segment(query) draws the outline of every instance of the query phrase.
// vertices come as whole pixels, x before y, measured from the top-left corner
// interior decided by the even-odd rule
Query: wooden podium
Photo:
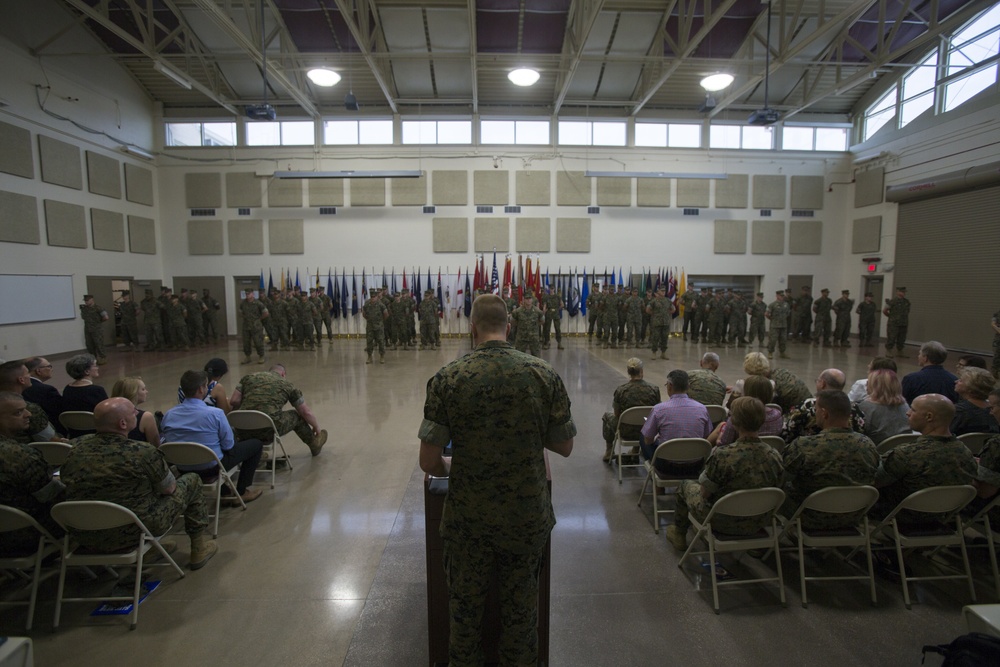
[[[425,475],[424,484],[426,564],[427,572],[428,646],[429,667],[440,667],[448,664],[449,624],[449,611],[448,592],[443,562],[443,544],[439,531],[445,496],[428,492],[430,479]],[[551,537],[546,545],[539,577],[538,622],[539,656],[538,665],[543,667],[548,664],[549,641],[550,585],[550,563]],[[498,649],[501,630],[497,585],[495,580],[491,583],[483,619],[483,648],[487,664],[499,664]],[[546,474],[551,494],[551,475],[546,451]]]

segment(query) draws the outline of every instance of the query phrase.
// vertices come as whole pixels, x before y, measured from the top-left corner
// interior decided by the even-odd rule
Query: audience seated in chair
[[[651,460],[658,444],[674,438],[707,438],[712,429],[712,422],[704,405],[688,397],[688,374],[681,369],[668,372],[666,385],[668,397],[667,401],[655,405],[641,431],[642,438],[640,446],[645,460]],[[663,461],[657,461],[657,470],[664,474],[671,472]]]
[[[25,359],[25,365],[29,372],[31,382],[30,386],[26,387],[22,395],[25,401],[37,404],[44,410],[50,423],[55,427],[57,431],[61,432],[58,416],[62,411],[62,396],[57,388],[47,384],[53,373],[53,365],[46,359],[38,356]]]
[[[867,385],[869,376],[873,371],[885,369],[897,373],[897,366],[894,360],[889,357],[875,357],[869,363],[867,367],[867,374],[862,378],[854,382],[851,388],[848,392],[848,396],[851,401],[856,403],[864,400],[868,395]]]
[[[930,341],[923,344],[920,348],[916,360],[921,369],[902,377],[903,396],[911,406],[917,397],[927,394],[941,394],[947,398],[953,403],[959,399],[954,386],[957,377],[945,369],[943,365],[947,358],[947,350],[940,342]]]
[[[17,435],[14,439],[22,443],[56,441],[67,442],[64,438],[58,435],[42,407],[29,401],[25,401],[30,417],[28,427]],[[31,384],[30,375],[23,361],[17,360],[0,364],[0,391],[15,393],[23,398],[23,393]]]
[[[764,423],[757,432],[759,436],[775,435],[780,436],[783,426],[783,417],[780,408],[766,405],[773,400],[773,385],[770,380],[765,377],[752,375],[742,380],[742,391],[743,395],[756,398],[765,404],[766,415]],[[732,415],[730,414],[726,421],[719,424],[708,437],[709,442],[716,446],[728,445],[735,441],[738,436],[736,429],[732,424]]]
[[[145,441],[154,446],[159,446],[160,438],[154,413],[138,409],[138,406],[146,401],[149,392],[141,377],[128,377],[117,380],[112,388],[112,396],[128,398],[137,409],[137,427],[128,434],[129,439]]]
[[[955,405],[955,415],[950,427],[952,434],[958,436],[968,433],[1000,433],[1000,425],[991,412],[988,402],[988,397],[994,386],[994,379],[988,370],[974,367],[967,367],[960,371],[954,388],[960,399]]]
[[[632,407],[653,406],[661,402],[660,388],[644,380],[643,362],[639,358],[634,357],[627,360],[627,370],[629,381],[617,387],[614,392],[613,401],[613,411],[605,412],[602,419],[602,431],[606,444],[606,449],[603,459],[605,463],[609,462],[614,448],[614,442],[619,418],[622,412]],[[624,426],[622,434],[623,440],[637,441],[641,439],[640,427]]]
[[[815,435],[821,430],[816,421],[815,398],[809,397],[789,411],[781,435],[787,444],[799,437],[807,435]],[[843,391],[846,381],[845,374],[838,369],[830,368],[821,372],[815,381],[816,391],[832,390]],[[851,405],[851,428],[855,431],[861,433],[864,428],[864,414],[857,405]]]
[[[96,405],[109,397],[104,387],[94,384],[94,380],[100,375],[98,360],[93,355],[83,354],[72,357],[66,364],[66,371],[74,381],[64,387],[62,407],[63,411],[74,411],[93,412]],[[74,438],[83,435],[84,431],[69,431],[69,437]]]
[[[977,489],[977,497],[967,508],[964,513],[973,514],[978,512],[994,499],[1000,490],[1000,434],[991,437],[987,440],[979,454],[977,474],[973,484]],[[991,390],[988,398],[989,408],[993,417],[1000,420],[1000,384]],[[1000,530],[1000,507],[992,509],[989,514],[991,522]]]
[[[699,363],[700,368],[688,372],[689,379],[688,394],[690,398],[705,405],[723,405],[727,389],[725,382],[716,374],[720,362],[719,355],[713,352],[707,352],[702,357]]]
[[[864,433],[877,445],[895,435],[912,432],[909,423],[909,407],[902,395],[901,384],[895,371],[887,369],[878,369],[870,372],[866,386],[868,394],[865,399],[856,404],[864,414]]]
[[[221,383],[221,379],[227,374],[229,369],[228,364],[223,358],[212,358],[205,365],[203,370],[208,375],[208,392],[203,401],[211,407],[219,408],[226,414],[232,411],[228,395],[225,388]],[[178,386],[178,404],[183,403],[186,398],[182,388]]]
[[[307,405],[303,394],[285,377],[286,373],[284,366],[275,363],[269,370],[248,374],[241,378],[229,402],[234,410],[254,410],[262,412],[271,417],[280,437],[294,430],[300,439],[309,446],[313,457],[319,454],[327,440],[327,430],[321,430],[314,415]],[[269,438],[270,434],[266,432],[248,432],[237,434],[240,439],[256,438],[263,440]],[[281,411],[285,403],[290,403],[295,411]]]

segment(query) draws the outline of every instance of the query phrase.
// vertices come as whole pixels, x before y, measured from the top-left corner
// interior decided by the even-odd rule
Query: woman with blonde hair
[[[766,378],[770,378],[770,363],[765,354],[758,352],[750,352],[744,357],[743,369],[747,376],[754,376]],[[730,408],[734,400],[746,394],[744,389],[745,379],[740,379],[733,386],[729,397],[726,403],[726,407]],[[773,390],[774,384],[773,380],[768,380]],[[771,402],[770,398],[769,400],[764,403]]]
[[[873,370],[869,373],[866,388],[868,396],[858,404],[864,415],[864,433],[877,445],[884,440],[894,435],[911,432],[907,416],[909,407],[902,394],[902,387],[896,372],[883,368]]]
[[[950,430],[954,436],[970,433],[1000,433],[1000,426],[991,413],[988,399],[994,387],[994,379],[988,371],[982,368],[967,366],[960,369],[955,384],[955,390],[960,399],[955,404],[955,415],[951,423]]]
[[[128,398],[137,408],[136,427],[127,435],[130,440],[146,441],[155,447],[159,447],[160,438],[154,413],[138,409],[139,405],[145,402],[149,393],[141,377],[123,377],[114,383],[111,396]]]

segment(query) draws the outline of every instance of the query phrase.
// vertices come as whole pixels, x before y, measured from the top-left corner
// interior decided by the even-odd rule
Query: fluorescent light
[[[279,179],[349,179],[372,178],[420,178],[424,173],[419,170],[343,170],[341,171],[274,171],[273,177]]]
[[[332,70],[324,68],[315,68],[307,71],[307,76],[312,83],[321,87],[332,87],[341,81],[341,76],[336,72]]]
[[[584,177],[637,178],[655,178],[696,179],[711,179],[724,180],[728,178],[728,175],[724,173],[682,173],[660,172],[620,171],[597,171],[587,170]]]
[[[155,155],[151,152],[137,146],[129,145],[123,145],[120,150],[125,153],[130,155],[151,161],[155,159]]]
[[[705,77],[701,80],[700,84],[706,91],[713,92],[719,91],[724,89],[731,85],[734,79],[732,75],[725,73],[717,73]]]
[[[192,82],[185,75],[158,60],[153,63],[153,69],[159,72],[176,83],[180,86],[188,90],[192,90]]]
[[[536,70],[528,68],[519,68],[508,73],[508,79],[516,85],[524,87],[533,85],[539,80],[540,76],[539,72]]]

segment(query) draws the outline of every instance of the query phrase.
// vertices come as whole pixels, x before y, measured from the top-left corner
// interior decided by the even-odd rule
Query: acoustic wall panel
[[[228,220],[228,242],[230,255],[260,255],[264,252],[263,229],[263,221],[259,219],[253,220]]]
[[[308,184],[308,198],[310,207],[331,206],[344,206],[345,201],[344,192],[344,181],[340,179],[311,179]]]
[[[36,198],[18,193],[0,191],[0,242],[40,244],[40,233]]]
[[[715,179],[715,208],[747,208],[749,193],[749,177],[745,174],[729,174],[727,179]]]
[[[709,208],[710,204],[709,191],[710,193],[710,179],[677,179],[677,207]]]
[[[359,207],[366,206],[385,206],[386,200],[386,179],[382,178],[369,178],[364,179],[350,179],[350,205]]]
[[[824,208],[824,176],[793,176],[791,178],[791,194],[790,199],[791,209],[814,210],[820,210]]]
[[[189,220],[187,224],[188,250],[190,255],[224,255],[223,224],[222,220]]]
[[[267,201],[269,207],[292,207],[299,208],[303,206],[303,180],[295,179],[272,179],[267,184]]]
[[[77,146],[42,135],[38,135],[41,176],[44,182],[50,183],[78,190],[83,190],[83,177],[80,150]]]
[[[124,217],[122,213],[100,209],[91,208],[91,227],[93,246],[94,250],[104,250],[120,252],[125,252],[125,234]]]
[[[221,174],[208,172],[185,173],[185,198],[186,208],[220,208],[222,204]]]
[[[433,251],[441,253],[455,252],[464,253],[468,252],[469,243],[468,218],[448,217],[435,217],[432,222],[433,238]]]
[[[509,252],[509,218],[474,218],[474,252],[489,252],[495,250],[499,252]]]
[[[520,252],[550,252],[551,246],[551,223],[550,218],[538,217],[520,217],[515,219],[515,251]]]
[[[748,222],[744,220],[715,220],[715,227],[714,250],[715,254],[746,254],[747,240]]]
[[[153,175],[152,170],[136,165],[131,164],[126,162],[124,166],[126,199],[131,202],[152,206],[154,205]]]
[[[468,172],[463,170],[435,170],[432,174],[432,204],[436,206],[464,206],[468,205]]]
[[[872,216],[853,220],[852,246],[852,253],[880,252],[881,230],[881,216]]]
[[[254,172],[228,172],[226,176],[226,207],[231,208],[245,207],[258,208],[262,207],[262,179],[258,178]]]
[[[883,167],[878,167],[864,171],[855,171],[855,198],[854,205],[856,209],[862,207],[881,203],[884,199],[884,177],[885,171]]]
[[[551,184],[550,171],[516,171],[515,176],[515,186],[516,190],[515,199],[515,204],[526,206],[549,206],[551,202]]]
[[[88,175],[88,186],[91,193],[97,194],[121,200],[122,193],[120,164],[118,160],[100,154],[92,151],[86,151],[86,156]]]
[[[156,254],[156,246],[155,223],[153,219],[145,217],[129,215],[128,218],[129,240],[129,246],[130,252],[138,254]]]
[[[821,255],[822,237],[822,222],[815,220],[791,220],[789,226],[789,254],[806,255]]]
[[[632,200],[632,178],[610,177],[600,177],[596,179],[597,201],[597,206],[622,206],[626,207],[631,206]]]
[[[48,246],[88,248],[84,206],[51,200],[45,200],[44,205]]]
[[[786,205],[786,177],[782,175],[753,175],[753,209],[784,209]]]
[[[509,205],[509,170],[475,170],[473,174],[473,205]]]
[[[642,207],[671,207],[671,179],[649,178],[636,178],[637,194],[637,206]]]
[[[578,252],[589,253],[591,249],[591,218],[556,218],[556,252]]]
[[[427,186],[428,188],[426,173],[417,178],[395,178],[391,180],[392,206],[423,206],[427,204]]]
[[[752,254],[784,254],[784,220],[754,220],[752,224]]]
[[[269,249],[271,255],[288,254],[304,254],[304,221],[300,219],[271,219],[268,223]]]
[[[11,174],[26,178],[34,178],[34,163],[32,151],[30,131],[11,124],[0,122],[0,172]]]
[[[592,179],[585,176],[585,172],[579,171],[560,171],[556,173],[557,197],[557,206],[591,206]]]

